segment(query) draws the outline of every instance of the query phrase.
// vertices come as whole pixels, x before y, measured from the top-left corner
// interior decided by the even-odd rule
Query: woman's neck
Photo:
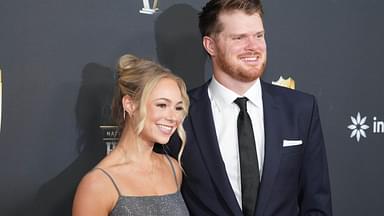
[[[115,149],[121,152],[120,156],[121,155],[125,162],[138,162],[145,163],[149,162],[152,163],[153,158],[155,154],[153,151],[154,143],[143,140],[138,136],[137,135],[132,128],[126,128],[126,129],[122,131],[120,139]]]

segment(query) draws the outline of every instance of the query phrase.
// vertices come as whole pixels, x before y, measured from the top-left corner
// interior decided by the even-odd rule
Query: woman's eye
[[[166,104],[157,104],[156,106],[160,108],[165,108],[166,106]]]
[[[179,111],[183,111],[183,107],[179,106],[181,107],[176,107],[176,110]]]

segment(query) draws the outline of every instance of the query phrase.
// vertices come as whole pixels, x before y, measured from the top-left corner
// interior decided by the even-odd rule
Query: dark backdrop
[[[160,62],[186,79],[189,88],[199,85],[210,76],[209,61],[202,49],[197,26],[197,13],[206,1],[200,0],[159,0],[160,13],[149,15],[138,13],[143,6],[142,0],[117,0],[113,1],[89,0],[38,0],[32,1],[2,0],[0,4],[0,66],[3,71],[2,124],[0,135],[0,195],[0,205],[1,215],[70,215],[72,198],[75,188],[82,175],[101,159],[106,151],[99,126],[109,124],[109,106],[113,89],[115,65],[118,57],[123,54],[130,53]],[[264,0],[266,34],[268,47],[268,67],[263,78],[267,81],[277,80],[279,76],[292,77],[296,80],[296,89],[314,94],[318,99],[328,154],[335,215],[378,215],[381,211],[384,176],[383,168],[384,160],[384,132],[379,126],[384,125],[383,78],[383,62],[382,57],[384,30],[382,22],[384,18],[384,2],[377,0],[329,0],[319,1],[297,0]],[[348,125],[368,125],[358,142]]]

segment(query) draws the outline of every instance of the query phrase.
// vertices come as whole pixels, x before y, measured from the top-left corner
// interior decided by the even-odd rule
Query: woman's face
[[[183,103],[181,94],[180,89],[177,84],[173,79],[167,78],[162,78],[158,83],[153,90],[149,96],[146,104],[147,114],[143,130],[140,135],[143,140],[148,143],[154,143],[165,144],[169,141],[170,137],[175,131],[180,124],[183,118],[184,112],[183,107]]]

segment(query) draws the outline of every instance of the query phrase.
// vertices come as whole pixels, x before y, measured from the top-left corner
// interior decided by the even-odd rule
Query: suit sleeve
[[[326,152],[321,126],[318,107],[316,101],[313,96],[312,105],[312,111],[310,117],[308,132],[306,136],[306,142],[304,153],[303,167],[301,179],[301,190],[300,197],[301,211],[300,215],[307,216],[332,215],[332,210],[331,193]]]

